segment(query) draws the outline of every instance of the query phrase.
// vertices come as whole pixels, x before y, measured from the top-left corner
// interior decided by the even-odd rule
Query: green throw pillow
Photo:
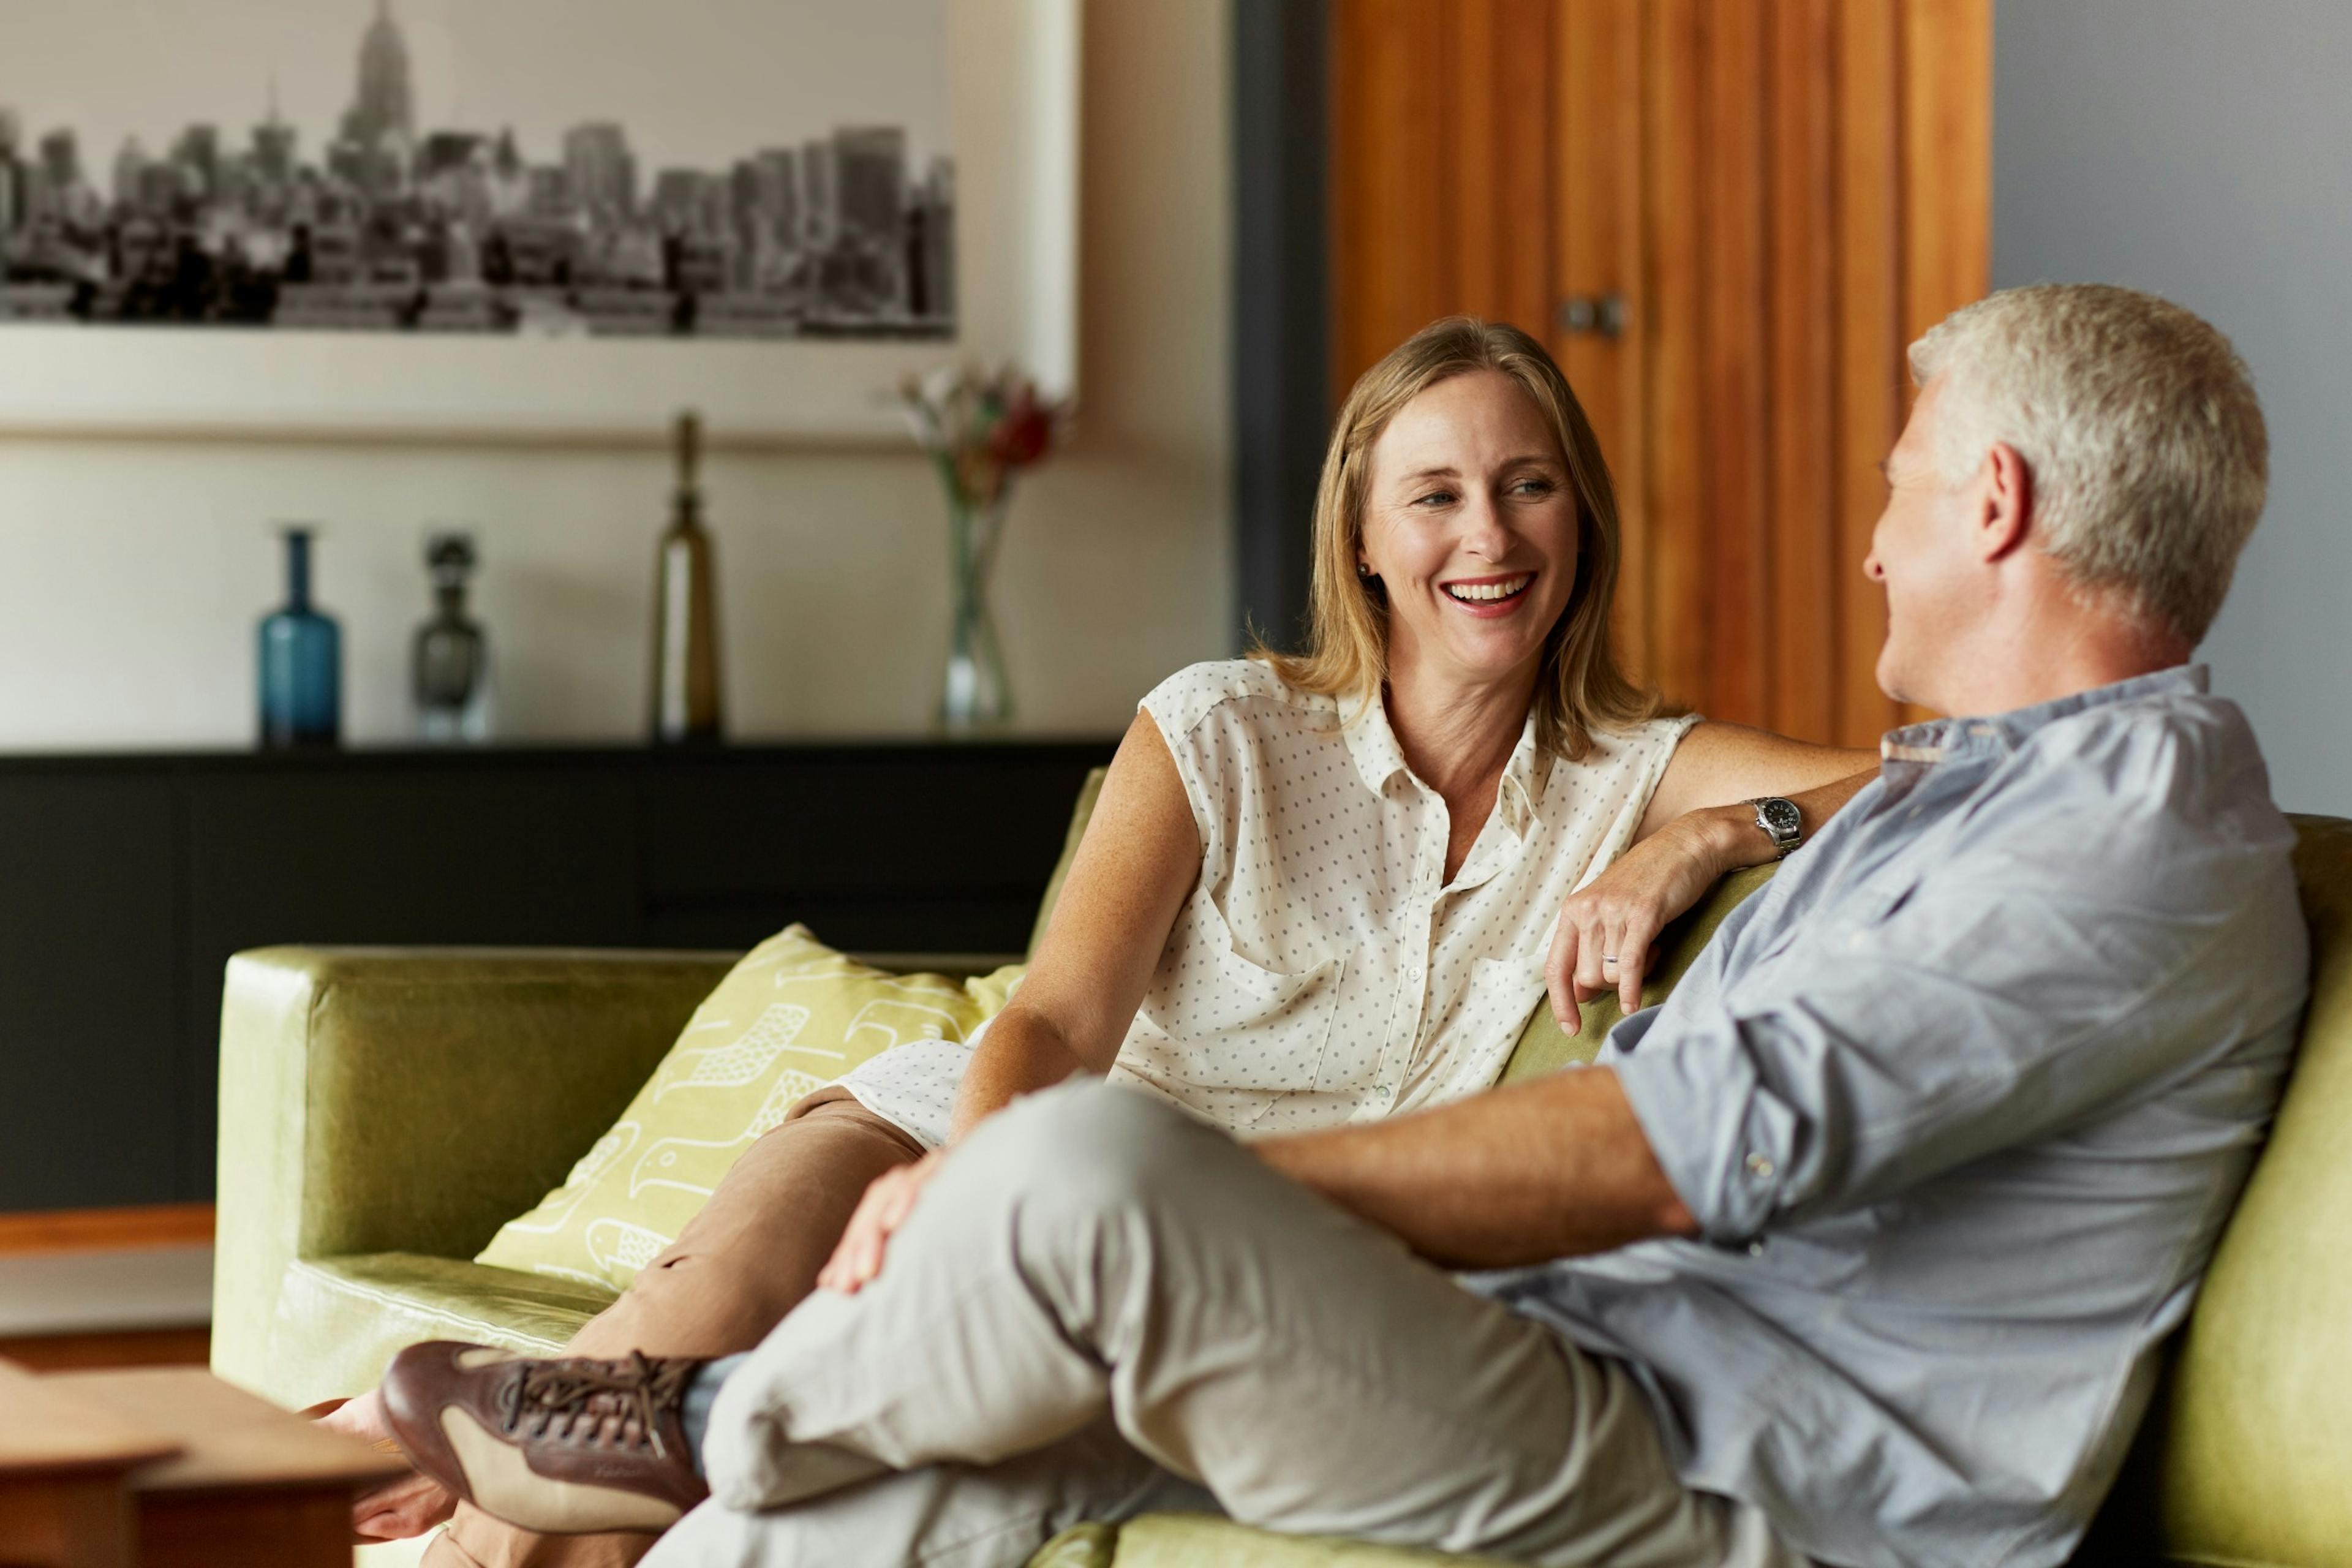
[[[935,974],[892,975],[840,954],[795,924],[747,953],[697,1010],[671,1049],[613,1127],[578,1161],[565,1182],[529,1212],[505,1224],[478,1258],[479,1263],[621,1289],[677,1237],[753,1139],[776,1127],[797,1101],[887,1048],[915,1039],[961,1038],[1003,1007],[1018,966],[961,983]]]

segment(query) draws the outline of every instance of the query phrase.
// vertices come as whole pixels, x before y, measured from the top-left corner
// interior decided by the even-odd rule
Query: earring
[[[1370,579],[1372,574],[1367,563],[1359,560],[1356,569],[1360,578]]]

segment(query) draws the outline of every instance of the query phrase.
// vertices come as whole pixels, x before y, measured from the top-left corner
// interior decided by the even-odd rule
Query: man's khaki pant
[[[882,1276],[856,1296],[819,1292],[798,1306],[723,1384],[702,1449],[714,1496],[655,1546],[645,1568],[854,1568],[906,1563],[1014,1568],[1066,1524],[1167,1508],[1211,1509],[1274,1531],[1348,1536],[1548,1563],[1780,1568],[1799,1563],[1757,1510],[1682,1487],[1663,1453],[1650,1408],[1625,1370],[1462,1288],[1383,1233],[1275,1173],[1229,1137],[1132,1089],[1089,1084],[1035,1096],[991,1120],[943,1167],[891,1246]]]
[[[889,1169],[922,1157],[923,1146],[896,1125],[868,1111],[843,1090],[825,1090],[802,1102],[784,1124],[752,1143],[674,1244],[640,1274],[616,1302],[581,1329],[567,1347],[568,1354],[614,1359],[639,1348],[649,1353],[715,1357],[751,1350],[810,1291],[869,1182]],[[629,1568],[652,1546],[649,1535],[544,1536],[517,1529],[462,1505],[445,1533],[426,1548],[425,1568]]]

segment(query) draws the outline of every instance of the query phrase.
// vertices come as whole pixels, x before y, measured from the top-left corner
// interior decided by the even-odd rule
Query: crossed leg
[[[1063,1524],[1157,1507],[1220,1507],[1239,1521],[1276,1530],[1504,1555],[1533,1563],[1763,1567],[1798,1563],[1757,1510],[1683,1487],[1664,1456],[1647,1404],[1622,1366],[1585,1353],[1410,1255],[1401,1243],[1276,1173],[1228,1136],[1130,1089],[1092,1085],[1049,1091],[999,1114],[963,1144],[893,1241],[882,1276],[855,1297],[823,1291],[802,1302],[727,1380],[702,1449],[714,1497],[665,1536],[646,1568],[927,1563],[1015,1568]]]
[[[840,1091],[821,1092],[745,1152],[694,1220],[611,1307],[580,1329],[563,1353],[609,1359],[638,1349],[656,1355],[718,1356],[750,1350],[810,1291],[866,1187],[875,1177],[925,1152],[919,1142]],[[461,1504],[443,1536],[426,1549],[425,1568],[629,1568],[651,1547],[654,1537],[639,1533],[551,1537],[520,1530]]]

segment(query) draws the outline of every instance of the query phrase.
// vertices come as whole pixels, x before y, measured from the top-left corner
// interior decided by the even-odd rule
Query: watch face
[[[1760,802],[1760,809],[1769,826],[1774,834],[1782,836],[1798,834],[1801,828],[1801,812],[1793,803],[1784,799],[1773,798]]]

